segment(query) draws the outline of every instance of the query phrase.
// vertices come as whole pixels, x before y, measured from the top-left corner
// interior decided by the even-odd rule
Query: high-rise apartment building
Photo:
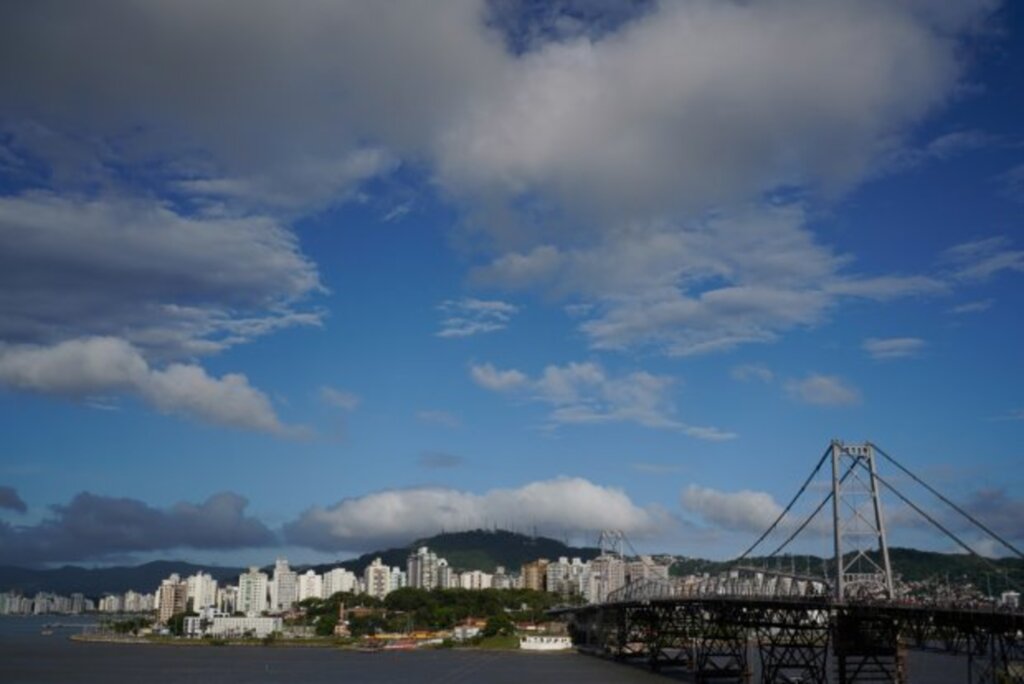
[[[297,574],[290,569],[287,559],[279,557],[276,562],[272,581],[270,587],[271,612],[286,612],[291,610],[298,598],[298,589]]]
[[[268,576],[253,565],[247,573],[242,573],[239,577],[237,600],[237,611],[250,615],[259,615],[268,610]]]
[[[614,555],[601,555],[591,561],[589,565],[589,581],[588,585],[589,593],[588,600],[592,603],[601,603],[605,601],[610,593],[626,585],[626,564],[621,557]]]
[[[369,565],[365,568],[364,573],[365,590],[368,595],[382,599],[389,593],[390,589],[391,568],[383,564],[382,560],[378,557]]]
[[[438,567],[438,557],[425,546],[419,548],[407,557],[407,579],[410,587],[426,589],[433,589],[439,586]]]
[[[205,608],[216,605],[217,582],[209,573],[198,572],[186,579],[187,587],[188,601],[191,606],[191,610],[198,612]]]
[[[546,575],[549,562],[547,559],[538,559],[523,565],[521,574],[522,582],[522,588],[538,591],[544,591],[546,587]]]
[[[317,574],[311,569],[298,577],[298,600],[301,601],[310,598],[323,598],[323,577]]]
[[[187,610],[188,587],[187,583],[180,580],[179,575],[173,574],[168,578],[162,581],[158,591],[157,607],[158,613],[158,621],[165,624],[171,616],[177,613],[183,613]]]

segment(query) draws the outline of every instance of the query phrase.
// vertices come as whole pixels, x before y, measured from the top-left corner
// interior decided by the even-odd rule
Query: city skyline
[[[0,565],[123,564],[165,557],[243,566],[272,553],[313,564],[396,546],[446,530],[506,528],[594,544],[601,529],[622,529],[638,550],[715,558],[735,557],[777,516],[832,439],[875,442],[1013,543],[1024,543],[1024,360],[1024,136],[1024,9],[992,0],[868,2],[467,2],[433,4],[336,3],[297,10],[273,3],[11,4],[0,9],[0,505]],[[896,501],[886,501],[891,544],[954,551]],[[802,550],[827,556],[830,541],[824,532]],[[1002,554],[968,533],[979,552]]]

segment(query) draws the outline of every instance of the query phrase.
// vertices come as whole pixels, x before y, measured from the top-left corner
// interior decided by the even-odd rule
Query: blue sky
[[[298,562],[336,558],[448,529],[497,526],[593,543],[602,528],[622,528],[638,548],[711,557],[737,554],[779,512],[832,438],[874,441],[1013,541],[1024,542],[1021,440],[1024,435],[1024,238],[1023,11],[994,1],[521,3],[468,1],[447,3],[312,3],[297,10],[272,3],[12,4],[0,14],[0,563],[114,563],[164,556],[240,564],[283,551]],[[891,543],[952,550],[892,501]],[[827,538],[818,531],[798,548],[828,554]],[[986,554],[1000,549],[963,531]],[[892,474],[932,511],[935,503]]]

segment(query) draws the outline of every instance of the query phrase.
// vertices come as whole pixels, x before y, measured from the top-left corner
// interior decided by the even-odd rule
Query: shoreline
[[[137,636],[82,634],[68,635],[67,639],[78,643],[130,645],[180,646],[192,648],[203,647],[217,648],[226,647],[253,647],[303,649],[322,649],[371,654],[390,653],[405,653],[413,651],[439,651],[490,652],[534,654],[579,654],[576,648],[557,651],[536,651],[517,648],[502,648],[470,645],[443,646],[431,645],[407,648],[369,647],[357,644],[341,644],[326,640],[304,639],[278,639],[268,642],[257,639],[226,639],[222,640],[163,637],[154,638]]]

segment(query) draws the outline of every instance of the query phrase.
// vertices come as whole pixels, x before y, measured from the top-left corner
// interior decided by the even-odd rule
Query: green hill
[[[83,568],[71,565],[50,569],[35,569],[12,566],[0,566],[0,591],[13,590],[26,595],[32,595],[40,591],[68,594],[79,592],[91,597],[98,597],[105,593],[122,593],[129,590],[145,593],[155,592],[161,581],[174,572],[184,578],[199,571],[209,572],[218,581],[236,582],[241,569],[215,566],[202,566],[180,561],[155,561],[141,565],[130,567]]]
[[[386,565],[404,568],[410,551],[422,546],[427,546],[441,557],[446,558],[451,566],[459,571],[478,570],[492,573],[497,566],[503,566],[509,571],[518,571],[522,564],[540,558],[555,560],[560,557],[579,557],[585,561],[598,556],[599,550],[593,547],[571,547],[555,539],[539,536],[530,536],[502,530],[475,530],[462,532],[445,533],[414,541],[406,546],[368,553],[354,559],[331,565],[316,566],[317,571],[340,565],[358,574],[376,558],[380,557]]]
[[[1010,558],[985,560],[965,554],[947,554],[893,546],[890,550],[890,559],[894,574],[907,582],[937,581],[957,585],[972,584],[987,593],[989,587],[996,594],[1008,589],[1019,589],[1024,586],[1024,559]],[[753,567],[794,570],[800,574],[821,575],[827,563],[831,572],[831,559],[825,561],[819,556],[795,555],[775,558],[754,557],[746,560],[744,564]],[[672,575],[681,575],[719,572],[729,567],[732,563],[692,558],[679,558],[671,569]],[[878,553],[874,552],[868,555],[877,560]]]

